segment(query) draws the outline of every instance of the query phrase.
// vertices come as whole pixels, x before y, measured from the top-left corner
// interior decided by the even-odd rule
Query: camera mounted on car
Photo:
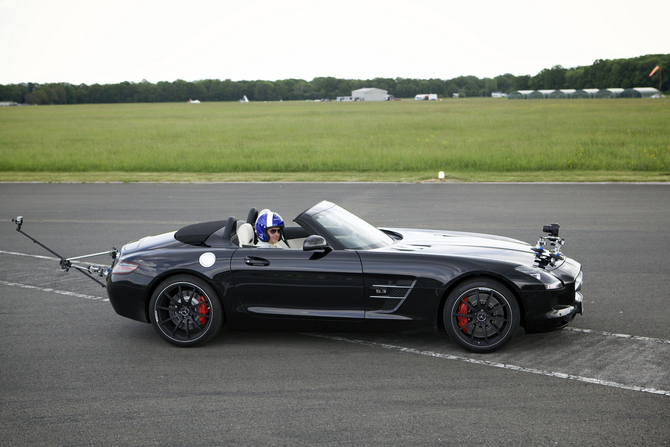
[[[541,269],[548,266],[555,267],[557,262],[555,261],[565,259],[560,250],[565,243],[565,239],[558,237],[560,225],[557,223],[553,223],[548,225],[544,225],[542,231],[548,235],[541,237],[538,242],[532,249],[535,253],[535,261]]]

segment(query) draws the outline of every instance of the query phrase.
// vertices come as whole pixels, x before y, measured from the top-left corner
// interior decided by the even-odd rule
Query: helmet
[[[257,219],[255,224],[255,228],[257,236],[260,241],[266,242],[270,239],[267,233],[267,228],[279,226],[282,230],[284,226],[284,222],[279,214],[270,211],[260,215]]]

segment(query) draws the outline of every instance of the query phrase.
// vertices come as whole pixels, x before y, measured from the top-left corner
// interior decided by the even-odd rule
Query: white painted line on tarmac
[[[28,254],[15,252],[11,252],[0,250],[0,254],[6,254],[20,256],[38,258],[36,259],[55,260],[61,260],[58,258],[46,256]]]
[[[12,252],[0,250],[0,254],[5,254],[19,256],[37,258],[35,259],[51,260],[60,261],[60,258],[52,257],[48,256],[28,254],[16,252]],[[109,265],[91,263],[80,261],[73,261],[73,263],[83,264],[101,267],[109,267]]]
[[[624,384],[616,382],[581,376],[530,368],[490,361],[475,359],[430,351],[425,351],[393,345],[372,342],[322,334],[311,333],[307,333],[303,335],[362,345],[371,347],[395,350],[408,353],[450,360],[455,360],[478,365],[494,367],[564,379],[617,388],[660,395],[670,396],[670,391]]]
[[[60,290],[49,288],[45,288],[29,285],[4,281],[0,280],[0,285],[3,285],[13,287],[17,287],[25,289],[36,290],[42,292],[53,293],[92,300],[106,302],[110,299],[94,296],[88,295],[67,291]]]
[[[666,344],[670,344],[670,340],[639,336],[635,336],[628,334],[614,333],[610,332],[570,327],[567,327],[562,330],[572,331],[589,334],[595,334],[608,337],[612,337],[626,339],[631,339],[641,341],[648,341]]]

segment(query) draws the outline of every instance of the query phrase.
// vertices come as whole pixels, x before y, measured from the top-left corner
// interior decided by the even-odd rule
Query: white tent
[[[655,88],[649,87],[638,87],[626,89],[618,95],[621,98],[644,98],[659,97],[659,90]]]
[[[610,88],[606,89],[601,89],[593,96],[596,98],[605,98],[609,99],[613,98],[617,98],[624,90],[623,88]]]

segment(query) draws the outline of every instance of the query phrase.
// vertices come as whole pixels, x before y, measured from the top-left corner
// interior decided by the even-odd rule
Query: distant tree
[[[530,75],[524,75],[520,76],[513,77],[510,87],[511,91],[526,90],[530,89]]]
[[[48,97],[47,104],[58,104],[58,97],[56,93],[51,87],[47,86],[42,86],[44,87],[40,87],[39,91],[44,91]]]
[[[565,74],[565,82],[566,88],[581,89],[586,88],[590,88],[584,85],[584,71],[583,67],[577,67],[568,69]]]
[[[474,97],[483,96],[484,89],[482,88],[481,81],[477,78],[473,76],[468,76],[468,81],[464,88],[466,91],[468,97]]]
[[[445,95],[446,87],[445,82],[440,79],[432,78],[427,81],[428,93],[433,93],[437,94],[442,97]],[[421,92],[416,92],[419,93]]]
[[[478,78],[474,76],[461,76],[450,80],[454,83],[459,87],[459,96],[464,97],[464,95],[468,97],[473,97],[482,96],[484,92],[484,86],[483,81]]]
[[[88,87],[88,97],[90,103],[101,103],[105,102],[104,99],[104,87],[99,84],[94,84]]]
[[[201,86],[203,90],[202,96],[196,99],[202,100],[211,101],[210,93],[212,86],[215,82],[221,82],[217,80],[208,79],[204,80],[195,81],[194,84]]]
[[[53,84],[50,86],[53,90],[57,98],[57,104],[67,104],[67,94],[65,89],[63,85],[61,84]]]
[[[550,69],[544,69],[539,73],[531,78],[529,82],[529,87],[536,90],[543,89],[558,89],[565,88],[565,78],[567,70],[560,65],[556,65]]]
[[[339,90],[340,81],[336,78],[332,77],[316,77],[311,82],[312,92],[319,98],[328,98],[333,99],[336,97]]]
[[[254,94],[255,100],[262,101],[270,101],[275,99],[274,85],[270,82],[266,81],[257,82],[254,90]]]
[[[346,79],[340,79],[338,83],[338,88],[334,95],[335,97],[340,96],[350,96],[352,91],[355,89],[352,86],[352,80]],[[395,89],[395,85],[394,83],[394,87]]]
[[[239,83],[231,81],[229,78],[223,81],[215,81],[210,85],[210,89],[208,93],[210,100],[215,101],[232,101],[239,100],[242,96]]]
[[[416,79],[402,78],[396,78],[395,89],[394,97],[402,98],[409,98],[413,97],[418,94],[424,93],[420,91],[419,83]]]
[[[488,78],[484,78],[484,87],[485,91],[484,96],[491,96],[492,91],[493,92],[498,91],[498,87],[497,80],[495,79]]]
[[[450,82],[445,91],[445,96],[449,97],[453,97],[454,92],[455,93],[459,93],[459,89],[457,85],[455,83],[451,82]]]
[[[295,95],[295,99],[300,100],[311,98],[312,94],[311,88],[310,84],[303,80],[297,80],[293,85],[293,94]]]
[[[153,84],[145,80],[139,83],[125,81],[115,84],[71,85],[67,83],[0,85],[0,100],[41,104],[62,104],[185,101],[189,99],[198,99],[210,101],[235,101],[246,95],[250,100],[300,100],[349,96],[353,90],[366,87],[380,88],[399,98],[413,97],[417,94],[433,93],[449,97],[456,93],[463,97],[490,95],[491,91],[509,91],[533,89],[635,87],[658,87],[659,74],[650,79],[649,74],[657,64],[667,71],[670,66],[670,54],[653,54],[627,59],[606,60],[598,59],[591,65],[566,69],[559,65],[541,71],[534,76],[527,75],[517,76],[508,73],[492,78],[480,79],[474,76],[462,76],[448,80],[403,78],[341,79],[330,77],[318,77],[308,82],[301,79],[239,81],[210,79],[191,82],[180,80]],[[670,84],[670,74],[663,78],[662,90],[667,91]]]
[[[497,84],[497,91],[508,93],[512,91],[511,87],[514,77],[515,76],[509,73],[497,76],[494,78]]]
[[[387,91],[387,93],[392,95],[395,90],[396,84],[394,79],[390,78],[375,78],[370,81],[368,87],[381,89]]]
[[[134,102],[160,102],[162,98],[161,97],[160,90],[156,84],[152,84],[145,80],[136,85],[136,87],[133,99]]]
[[[34,90],[33,92],[26,94],[25,99],[27,104],[37,104],[35,105],[49,104],[49,97],[47,93],[42,89]]]
[[[18,103],[25,103],[25,95],[29,93],[26,84],[18,84],[14,85],[10,84],[11,85],[0,85],[0,101],[10,101]]]

